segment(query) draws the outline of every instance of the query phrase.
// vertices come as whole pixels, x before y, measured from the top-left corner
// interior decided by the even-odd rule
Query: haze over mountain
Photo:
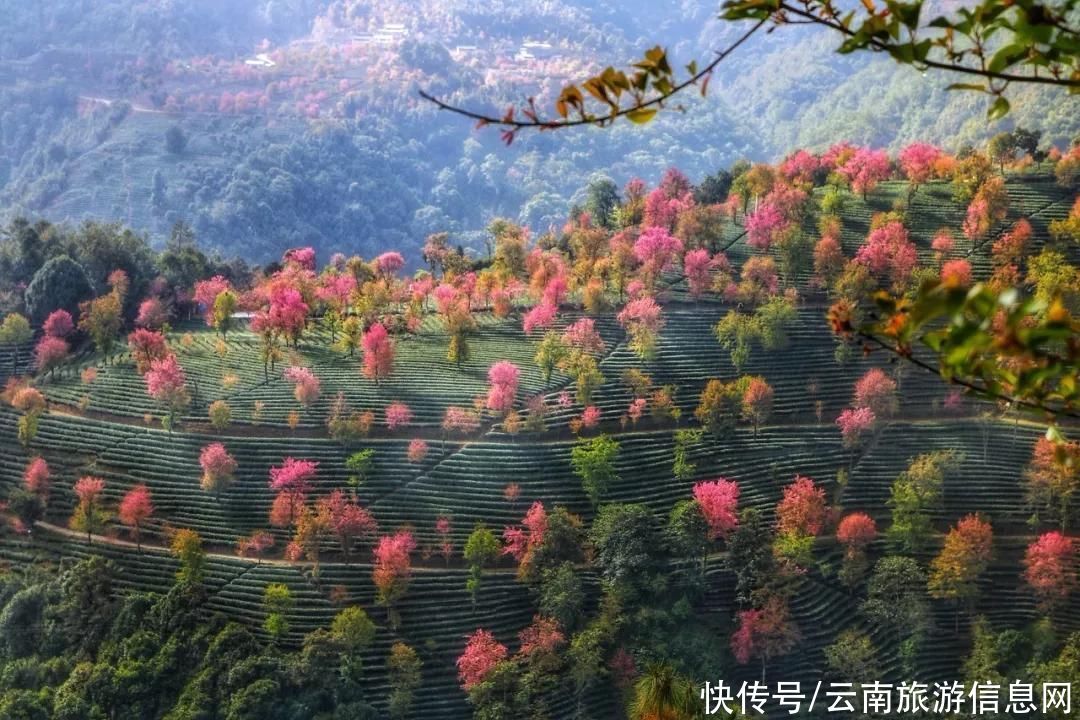
[[[783,28],[746,45],[719,69],[706,100],[690,98],[686,114],[670,113],[646,129],[624,124],[610,130],[519,137],[512,147],[503,147],[496,131],[475,131],[468,121],[438,112],[416,96],[420,87],[472,108],[496,109],[531,95],[548,104],[564,79],[583,77],[601,64],[630,62],[655,41],[665,43],[677,59],[706,58],[738,30],[715,20],[715,3],[684,1],[675,20],[664,8],[645,2],[399,2],[287,0],[238,3],[115,0],[104,4],[69,0],[9,7],[0,50],[0,203],[8,214],[75,222],[88,218],[121,220],[161,241],[178,219],[191,223],[203,244],[260,262],[276,258],[288,247],[310,243],[322,253],[340,251],[371,256],[391,246],[416,253],[426,234],[447,229],[466,247],[480,247],[479,232],[493,216],[508,215],[539,232],[562,221],[594,172],[604,172],[621,184],[637,175],[655,181],[666,166],[679,165],[695,179],[741,159],[774,160],[795,147],[819,148],[841,138],[892,149],[918,138],[955,148],[1016,124],[1044,131],[1046,140],[1064,146],[1074,132],[1080,101],[1052,91],[1017,90],[1017,110],[1003,123],[987,124],[983,97],[944,91],[949,77],[926,78],[885,58],[843,57],[831,52],[835,40],[797,28]]]

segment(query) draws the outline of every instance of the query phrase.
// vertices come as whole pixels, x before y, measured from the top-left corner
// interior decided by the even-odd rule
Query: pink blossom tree
[[[124,495],[118,507],[118,519],[129,528],[131,533],[137,544],[137,550],[141,551],[141,533],[146,522],[152,515],[154,510],[149,489],[145,484],[138,484]]]
[[[26,491],[38,496],[44,500],[48,496],[50,485],[50,469],[45,459],[39,456],[32,459],[27,465],[24,471],[23,478],[23,485]]]
[[[565,636],[562,632],[558,621],[554,619],[536,615],[531,624],[519,633],[520,654],[527,657],[535,655],[550,655],[566,642]]]
[[[387,251],[376,257],[373,264],[377,273],[385,277],[393,276],[397,272],[406,264],[402,255],[395,251]]]
[[[72,317],[68,311],[62,309],[58,309],[49,314],[41,327],[45,335],[56,338],[66,338],[74,329],[74,322]]]
[[[60,337],[49,335],[43,335],[34,348],[34,367],[40,373],[55,374],[55,370],[62,365],[67,358],[70,350],[68,342]]]
[[[478,629],[468,638],[464,651],[457,659],[458,677],[462,688],[467,692],[482,681],[498,663],[506,659],[508,655],[508,651],[505,645],[499,643],[491,632],[483,629]]]
[[[817,486],[811,478],[797,475],[792,483],[785,488],[776,509],[778,532],[815,536],[821,533],[828,515],[824,488]]]
[[[971,265],[968,260],[961,258],[956,258],[945,262],[942,266],[940,274],[941,282],[948,287],[963,288],[970,287],[973,281],[973,273]]]
[[[156,297],[148,297],[140,303],[135,321],[136,326],[149,329],[160,329],[168,322],[169,318],[168,312],[160,299]]]
[[[139,327],[129,334],[127,339],[129,351],[136,364],[137,372],[146,373],[154,360],[162,359],[169,354],[168,344],[164,336],[160,332],[146,328]]]
[[[308,367],[293,366],[286,369],[283,374],[286,380],[294,384],[294,396],[298,403],[307,409],[317,401],[320,393],[321,383]]]
[[[628,302],[617,316],[617,320],[626,331],[629,336],[629,346],[642,358],[651,358],[655,353],[658,336],[664,325],[661,308],[652,297],[645,296]]]
[[[691,296],[696,299],[701,297],[710,287],[712,282],[711,271],[712,265],[708,251],[701,249],[687,251],[683,259],[683,270],[688,282]]]
[[[847,162],[837,169],[840,175],[846,178],[851,185],[853,191],[859,193],[865,198],[867,194],[875,188],[879,182],[888,178],[891,171],[889,158],[885,151],[863,147],[856,150]]]
[[[429,450],[427,442],[419,438],[411,440],[407,449],[407,457],[410,462],[416,464],[422,463],[425,459]]]
[[[350,498],[338,488],[328,496],[320,499],[316,504],[316,513],[324,524],[336,535],[346,557],[352,553],[355,541],[375,535],[377,528],[377,524],[372,514]]]
[[[227,279],[220,275],[197,282],[194,287],[193,298],[202,310],[206,324],[211,327],[215,327],[214,305],[217,298],[221,293],[231,289],[231,286]]]
[[[740,490],[736,482],[722,477],[715,480],[696,483],[693,488],[693,494],[709,527],[709,539],[728,538],[738,525],[738,501]]]
[[[170,354],[165,357],[151,361],[149,369],[144,376],[148,394],[155,401],[166,408],[165,426],[171,433],[177,414],[191,402],[186,386],[186,376],[175,355]]]
[[[416,548],[416,543],[412,533],[407,530],[400,530],[394,534],[381,537],[374,550],[373,580],[377,590],[378,603],[387,608],[389,621],[396,627],[398,620],[394,605],[405,594],[411,575],[411,554]]]
[[[487,408],[497,413],[505,413],[513,409],[515,398],[517,392],[520,374],[520,369],[510,361],[501,360],[492,365],[488,372],[489,386],[486,403]]]
[[[362,340],[362,348],[364,353],[363,366],[363,373],[366,378],[374,380],[377,384],[392,373],[395,353],[394,344],[385,326],[381,323],[374,323],[364,334]]]
[[[589,354],[598,355],[604,352],[606,346],[595,325],[595,321],[591,318],[582,318],[567,327],[563,334],[563,340],[568,347],[576,348]]]
[[[931,144],[923,142],[915,142],[902,149],[898,156],[899,165],[904,174],[915,189],[932,178],[934,171],[935,165],[943,154],[939,148]]]
[[[866,242],[856,253],[855,260],[866,267],[872,273],[880,278],[887,277],[896,289],[903,289],[909,281],[912,272],[918,264],[917,249],[910,239],[906,228],[898,221],[890,221],[871,231]]]
[[[523,329],[526,335],[531,335],[536,329],[545,329],[551,327],[556,318],[557,312],[557,307],[553,304],[546,301],[542,301],[526,313],[523,318]]]
[[[388,405],[385,410],[385,417],[386,427],[390,430],[408,427],[413,418],[413,413],[407,404],[400,402],[395,402]]]
[[[885,371],[879,368],[870,368],[856,383],[854,389],[854,404],[856,408],[869,408],[877,418],[888,418],[898,411],[897,384]]]
[[[642,267],[642,271],[649,281],[654,281],[659,274],[670,269],[674,261],[683,248],[682,242],[677,238],[673,236],[664,227],[654,226],[645,229],[634,243],[634,255]]]
[[[237,462],[221,442],[205,445],[200,452],[199,461],[203,473],[199,484],[203,490],[214,494],[218,494],[227,488],[232,481],[238,466]]]
[[[269,471],[269,485],[272,490],[279,492],[285,491],[306,493],[310,488],[311,481],[315,478],[319,464],[314,461],[297,459],[290,457],[285,457],[281,465],[271,467]]]
[[[1049,611],[1063,603],[1077,586],[1077,553],[1075,541],[1057,531],[1041,534],[1026,550],[1023,562],[1025,570],[1024,579],[1035,594],[1044,611]]]
[[[842,411],[835,422],[840,429],[844,446],[848,448],[854,448],[859,445],[864,435],[873,431],[876,425],[876,416],[870,408],[866,407],[859,408],[847,408]]]

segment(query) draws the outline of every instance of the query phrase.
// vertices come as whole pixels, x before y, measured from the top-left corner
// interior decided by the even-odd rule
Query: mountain
[[[987,124],[984,98],[944,91],[948,78],[923,75],[879,57],[835,55],[833,38],[791,27],[755,39],[722,65],[707,99],[686,98],[687,111],[670,113],[645,129],[622,123],[610,129],[521,136],[507,149],[493,130],[475,131],[468,121],[438,111],[417,97],[421,87],[465,106],[496,111],[532,95],[547,105],[565,80],[582,78],[603,63],[628,63],[654,43],[664,43],[679,61],[706,57],[737,30],[716,20],[712,3],[686,1],[675,10],[644,2],[554,2],[526,5],[498,1],[402,2],[285,0],[233,3],[114,0],[103,4],[66,0],[11,8],[0,50],[0,205],[4,213],[75,222],[87,218],[122,220],[160,240],[180,218],[190,222],[204,243],[226,254],[267,262],[292,245],[313,244],[322,252],[374,254],[390,246],[415,252],[429,232],[448,230],[466,247],[480,247],[479,233],[491,218],[507,214],[541,232],[562,220],[593,174],[601,170],[621,184],[638,175],[654,181],[671,164],[698,178],[740,158],[773,160],[797,146],[820,147],[842,138],[893,149],[917,137],[956,148],[1016,123],[1045,132],[1047,141],[1064,145],[1080,128],[1080,100],[1049,91],[1020,91],[1020,108],[1003,123]]]

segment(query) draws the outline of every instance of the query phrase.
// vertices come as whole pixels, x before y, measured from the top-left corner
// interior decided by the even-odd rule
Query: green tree
[[[400,720],[409,717],[412,711],[415,691],[421,685],[421,676],[422,662],[415,650],[404,643],[398,641],[391,648],[387,662],[387,666],[391,690],[388,703],[389,714],[393,718]]]
[[[466,584],[474,607],[482,579],[483,569],[495,562],[501,552],[502,548],[494,533],[482,523],[478,523],[467,539],[463,551],[464,557],[469,566],[470,574]]]
[[[293,608],[294,602],[291,591],[287,585],[280,583],[271,583],[264,588],[263,599],[263,607],[266,614],[263,626],[264,630],[275,640],[279,640],[289,631],[289,623],[286,616]]]
[[[619,442],[606,435],[601,435],[590,439],[580,439],[571,451],[571,466],[577,476],[581,479],[583,488],[594,506],[596,506],[611,484],[619,478],[614,463],[619,451]]]
[[[50,259],[35,272],[25,290],[24,299],[27,311],[33,323],[40,325],[52,311],[59,309],[67,310],[73,317],[77,317],[80,304],[93,296],[93,291],[86,272],[82,266],[66,254]]]
[[[906,551],[913,552],[922,548],[933,530],[931,519],[932,514],[941,510],[943,501],[942,491],[946,474],[959,465],[960,457],[955,451],[947,450],[922,454],[911,461],[907,469],[898,476],[892,485],[888,504],[892,509],[892,523],[887,533],[890,540]]]
[[[639,598],[648,591],[658,562],[657,552],[660,547],[652,514],[646,506],[638,504],[608,504],[600,507],[590,532],[590,539],[595,550],[595,558],[605,584],[619,597],[629,599]]]
[[[0,345],[11,346],[12,360],[11,377],[18,374],[20,347],[30,342],[33,337],[33,332],[26,317],[17,313],[11,313],[5,316],[0,328]]]

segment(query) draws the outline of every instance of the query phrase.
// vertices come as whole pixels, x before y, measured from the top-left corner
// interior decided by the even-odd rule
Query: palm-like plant
[[[635,684],[632,698],[628,707],[629,720],[690,720],[700,717],[702,708],[695,691],[693,682],[676,672],[669,663],[651,663]]]

